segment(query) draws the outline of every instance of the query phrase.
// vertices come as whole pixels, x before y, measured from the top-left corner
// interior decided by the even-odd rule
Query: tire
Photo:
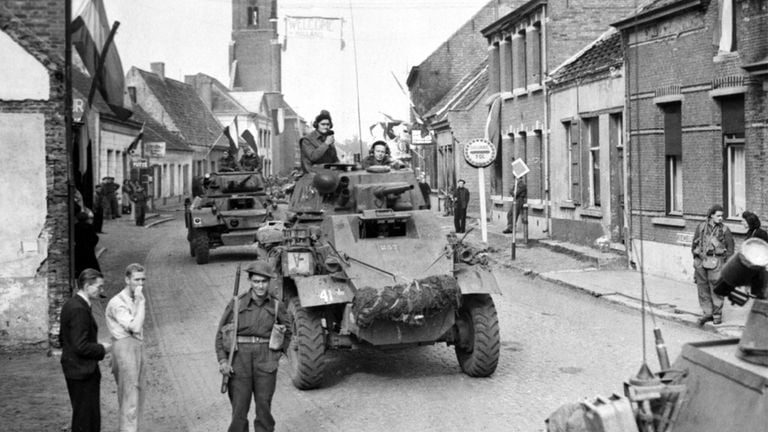
[[[489,295],[483,295],[472,298],[465,298],[464,303],[458,312],[457,323],[460,337],[455,346],[457,358],[463,372],[472,377],[487,377],[493,374],[497,368],[500,348],[500,341],[498,319],[494,303]]]
[[[192,250],[191,254],[196,258],[196,262],[201,265],[209,263],[209,242],[207,234],[204,232],[194,232],[190,246]]]
[[[187,240],[188,240],[189,252],[191,257],[195,257],[195,250],[193,240],[194,233],[191,229],[188,231]]]
[[[288,304],[288,312],[292,320],[292,339],[287,351],[287,355],[290,365],[290,376],[295,387],[300,390],[307,390],[319,387],[324,376],[325,360],[325,340],[320,315],[301,307],[298,297],[293,297]]]

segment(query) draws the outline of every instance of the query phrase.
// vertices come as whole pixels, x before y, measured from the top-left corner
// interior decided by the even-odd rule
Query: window
[[[661,107],[664,111],[664,128],[665,148],[666,176],[665,185],[667,214],[681,215],[683,214],[682,169],[682,130],[681,107],[681,103],[672,103]]]
[[[530,53],[528,61],[531,63],[528,68],[529,78],[528,80],[529,84],[541,84],[542,80],[542,66],[541,55],[542,51],[541,24],[542,23],[538,22],[528,29],[526,42],[528,51]]]
[[[724,52],[732,52],[737,50],[736,11],[734,7],[733,0],[720,0],[720,16],[719,39],[719,51]]]
[[[724,183],[725,193],[724,202],[728,204],[726,210],[728,218],[739,218],[746,206],[745,142],[745,131],[744,98],[742,94],[721,99],[723,144],[725,164]]]
[[[600,196],[600,159],[599,136],[599,118],[596,117],[585,121],[585,125],[587,136],[587,145],[589,148],[589,197],[590,205],[597,207],[601,205]]]
[[[682,161],[680,157],[674,156],[666,156],[667,164],[667,173],[666,186],[668,198],[667,199],[667,214],[682,215],[683,209],[682,204],[683,200],[682,191]]]
[[[727,135],[725,138],[727,181],[727,210],[729,218],[739,218],[746,207],[746,186],[745,163],[745,155],[744,138],[733,135]]]
[[[252,26],[257,27],[259,26],[259,12],[258,7],[248,7],[247,9],[248,21],[248,26]]]

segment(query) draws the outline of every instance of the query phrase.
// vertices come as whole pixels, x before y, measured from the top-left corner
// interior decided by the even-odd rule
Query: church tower
[[[281,46],[278,40],[277,27],[277,0],[232,0],[232,38],[229,51],[230,69],[230,89],[237,91],[250,91],[281,92]]]

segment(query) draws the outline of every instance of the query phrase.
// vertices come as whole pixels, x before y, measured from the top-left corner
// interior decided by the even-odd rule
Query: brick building
[[[479,191],[477,169],[470,166],[465,160],[463,154],[463,144],[473,139],[484,137],[486,119],[488,114],[488,109],[484,102],[487,93],[487,61],[482,61],[466,75],[438,102],[424,116],[433,131],[437,153],[437,173],[431,186],[435,189],[447,192],[461,179],[465,180],[467,189],[471,191],[468,213],[479,213],[480,201],[476,191]],[[489,181],[490,170],[486,167],[486,202],[489,203],[490,192]]]
[[[621,35],[612,28],[576,55],[551,72],[548,84],[550,107],[549,173],[551,238],[589,245],[599,240],[623,244],[625,233],[625,189],[624,132],[623,123],[625,92]]]
[[[549,142],[548,129],[551,113],[546,80],[552,68],[563,63],[605,32],[609,24],[631,13],[634,0],[618,0],[608,3],[596,0],[553,1],[531,0],[481,30],[486,39],[489,56],[489,95],[500,93],[503,100],[501,111],[501,144],[499,154],[494,165],[492,182],[494,210],[504,212],[509,207],[505,195],[514,181],[510,163],[516,158],[524,159],[531,171],[526,175],[529,213],[529,229],[539,233],[550,232],[549,195],[548,178]]]
[[[463,89],[457,87],[461,81],[477,75],[476,68],[487,59],[487,43],[479,32],[483,28],[523,3],[522,0],[492,0],[484,6],[423,61],[418,65],[411,68],[406,83],[415,109],[420,115],[431,114],[440,109],[434,109],[449,92],[458,93]],[[452,130],[459,125],[447,123],[440,126],[443,131],[440,145],[423,145],[415,146],[419,156],[414,159],[415,166],[425,172],[429,183],[435,188],[439,187],[444,189],[455,186],[455,167],[456,163],[446,163],[445,155],[449,155],[449,159],[453,160],[455,155],[459,154],[453,146],[453,140],[446,140]],[[454,167],[451,171],[446,171],[446,167]],[[443,106],[450,101],[443,101]]]
[[[622,33],[625,49],[626,91],[630,101],[626,119],[630,133],[629,147],[631,210],[631,231],[634,249],[644,251],[643,255],[632,257],[649,272],[690,281],[693,271],[690,245],[695,227],[704,220],[707,208],[716,203],[725,207],[726,224],[740,241],[745,230],[740,226],[740,213],[746,208],[768,221],[768,211],[765,156],[767,148],[768,106],[766,77],[768,48],[768,3],[763,0],[742,0],[701,1],[658,0],[649,3],[635,14],[614,24]]]
[[[70,294],[70,257],[68,171],[70,166],[65,141],[65,14],[62,6],[45,2],[5,1],[0,7],[0,50],[3,54],[2,79],[0,83],[0,142],[5,150],[0,161],[0,178],[5,185],[14,185],[0,189],[0,200],[3,204],[2,225],[0,232],[0,309],[0,347],[36,346],[43,347],[57,344],[59,310]]]

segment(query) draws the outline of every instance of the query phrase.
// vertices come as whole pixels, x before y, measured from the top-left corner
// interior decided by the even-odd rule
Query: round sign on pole
[[[463,149],[464,158],[468,164],[476,168],[484,168],[492,164],[496,158],[497,150],[494,144],[485,139],[479,138],[468,141],[464,146]]]

